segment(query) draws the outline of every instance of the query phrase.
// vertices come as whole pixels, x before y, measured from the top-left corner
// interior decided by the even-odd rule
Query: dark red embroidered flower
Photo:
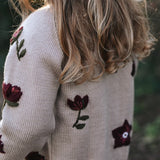
[[[12,39],[11,37],[10,42],[11,46],[18,38],[23,30],[23,26],[21,27],[17,30],[16,30],[12,36]]]
[[[37,152],[31,152],[24,158],[27,160],[45,160],[45,157],[41,155]]]
[[[3,146],[4,146],[3,142],[0,140],[0,153],[5,153],[3,150]],[[0,135],[0,139],[1,139],[2,135]]]
[[[11,86],[13,85],[9,83],[7,84],[3,82],[2,87],[3,92],[3,96],[5,100],[8,104],[8,105],[13,106],[18,106],[18,103],[17,103],[19,100],[22,94],[21,89],[20,87],[16,86]]]
[[[127,122],[129,121],[125,120],[123,125],[122,126],[117,128],[112,131],[112,135],[115,140],[114,148],[115,148],[128,145],[130,144],[130,132],[132,128],[132,126]]]
[[[75,95],[74,102],[73,101],[69,99],[67,101],[68,106],[69,105],[72,110],[81,110],[85,109],[88,103],[88,95],[87,95],[82,98],[78,95],[76,97]]]
[[[82,123],[78,124],[79,120],[85,121],[90,118],[88,117],[90,116],[86,115],[80,116],[81,112],[81,110],[83,110],[87,107],[89,99],[88,95],[87,95],[82,98],[78,95],[76,97],[75,95],[74,101],[70,100],[71,99],[67,99],[67,103],[71,109],[75,111],[79,111],[78,114],[76,122],[74,123],[72,127],[76,127],[77,129],[81,129],[85,127],[85,123]]]

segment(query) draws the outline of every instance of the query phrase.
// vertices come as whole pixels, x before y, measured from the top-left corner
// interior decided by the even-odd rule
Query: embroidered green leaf
[[[17,55],[19,53],[19,49],[18,45],[19,41],[17,39],[16,44]]]
[[[24,39],[22,40],[21,41],[19,47],[19,51],[21,49],[24,43]]]
[[[23,49],[20,53],[19,58],[23,57],[25,55],[26,51],[26,49]]]
[[[6,100],[6,101],[9,106],[16,107],[20,104],[19,103],[13,102]]]
[[[85,126],[85,124],[79,124],[75,126],[77,127],[75,128],[79,129],[83,129]]]
[[[89,117],[88,115],[83,115],[85,116],[81,116],[79,119],[79,120],[83,120],[84,121],[90,118]]]

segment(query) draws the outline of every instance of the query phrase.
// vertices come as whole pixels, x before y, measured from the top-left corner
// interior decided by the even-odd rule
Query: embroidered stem
[[[18,60],[20,60],[19,57],[19,49],[18,45],[19,47],[19,42],[17,38],[16,44],[17,54]]]
[[[1,114],[2,112],[4,107],[6,103],[6,102],[7,101],[3,100],[3,104],[1,110]]]
[[[80,116],[81,110],[79,110],[77,119],[75,123],[74,123],[72,127],[75,127],[77,124],[79,120]]]

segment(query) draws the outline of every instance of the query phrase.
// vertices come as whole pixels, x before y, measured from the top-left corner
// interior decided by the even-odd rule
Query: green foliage
[[[147,143],[151,144],[152,142],[157,140],[159,136],[160,132],[160,116],[158,117],[152,122],[151,122],[145,126],[145,132],[144,141]]]

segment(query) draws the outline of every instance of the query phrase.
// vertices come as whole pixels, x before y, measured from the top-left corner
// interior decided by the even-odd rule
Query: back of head
[[[57,31],[59,39],[60,44],[65,57],[64,62],[63,70],[60,76],[60,82],[63,83],[74,82],[81,83],[87,80],[92,80],[97,79],[102,76],[105,72],[109,74],[117,72],[119,68],[123,67],[130,61],[134,58],[141,60],[146,57],[150,55],[150,53],[154,40],[153,36],[150,34],[150,30],[147,18],[147,14],[143,5],[147,3],[142,1],[128,0],[49,0],[44,3],[52,5],[54,9]],[[19,0],[23,11],[23,16],[34,10],[31,6],[28,0]],[[97,77],[96,70],[97,66],[100,70]]]

